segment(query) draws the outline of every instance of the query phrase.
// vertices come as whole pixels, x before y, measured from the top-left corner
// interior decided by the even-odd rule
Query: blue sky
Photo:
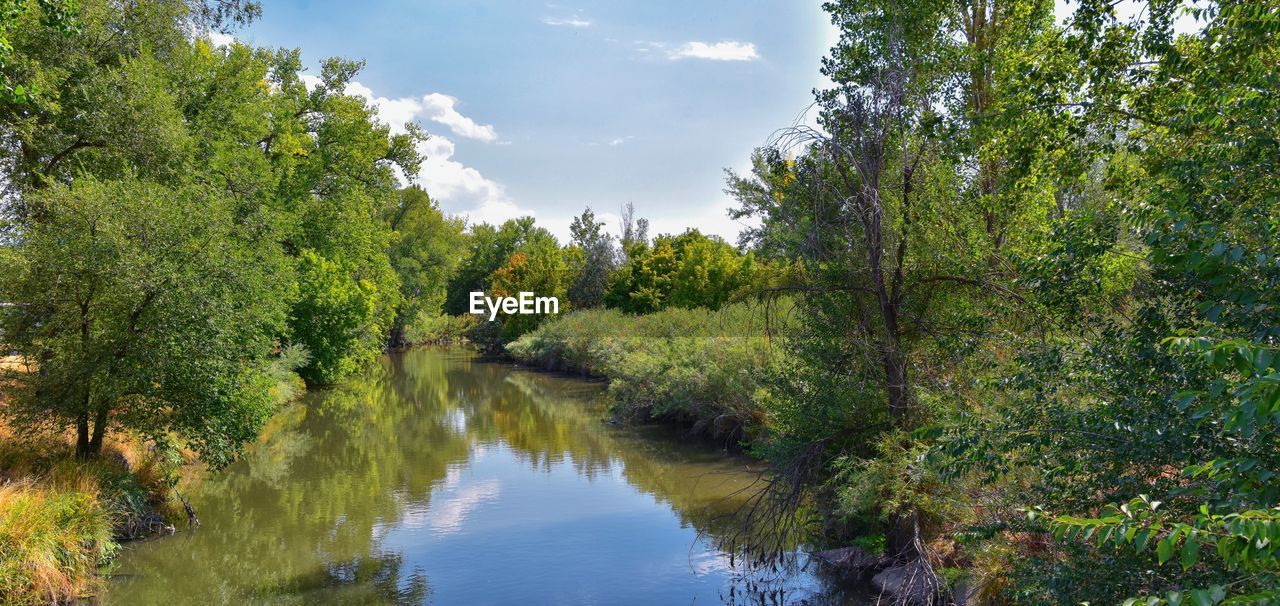
[[[300,47],[313,75],[320,60],[333,55],[366,60],[367,65],[350,91],[371,98],[389,124],[417,120],[434,138],[423,146],[429,157],[419,180],[447,212],[493,222],[529,213],[562,237],[572,216],[588,205],[606,218],[613,232],[619,207],[630,200],[658,232],[676,232],[690,226],[734,240],[740,227],[724,215],[730,201],[722,192],[724,167],[746,170],[752,149],[763,144],[774,130],[791,124],[812,100],[811,90],[822,83],[819,61],[836,37],[817,0],[618,0],[572,3],[553,3],[510,0],[347,1],[281,0],[264,2],[264,17],[235,36],[256,45]]]

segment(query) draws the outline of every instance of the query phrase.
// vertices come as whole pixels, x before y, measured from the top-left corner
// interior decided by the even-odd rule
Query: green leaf
[[[1174,553],[1174,544],[1171,536],[1160,540],[1157,545],[1157,553],[1158,563],[1163,564],[1170,559],[1171,559]]]
[[[1147,546],[1150,539],[1153,534],[1153,530],[1149,528],[1145,528],[1138,531],[1135,536],[1135,548],[1136,552],[1141,553]]]
[[[1198,554],[1199,544],[1197,534],[1193,533],[1188,535],[1181,552],[1181,563],[1184,570],[1188,569],[1195,564],[1198,558]]]

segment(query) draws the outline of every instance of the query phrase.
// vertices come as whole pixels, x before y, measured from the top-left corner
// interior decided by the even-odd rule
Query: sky
[[[821,86],[820,61],[837,37],[818,0],[618,0],[551,3],[523,0],[379,0],[367,2],[315,0],[267,0],[262,18],[234,36],[255,45],[300,48],[309,74],[318,75],[319,61],[332,55],[367,61],[348,92],[367,97],[392,127],[416,120],[431,136],[419,182],[446,212],[493,223],[527,214],[565,240],[571,219],[589,205],[616,235],[618,210],[629,201],[651,224],[651,233],[678,233],[691,226],[734,242],[743,225],[726,216],[732,201],[724,192],[724,168],[747,172],[751,152],[809,108],[814,87]]]

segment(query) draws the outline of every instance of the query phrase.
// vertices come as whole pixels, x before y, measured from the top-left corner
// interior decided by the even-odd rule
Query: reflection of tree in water
[[[684,527],[692,527],[716,549],[727,552],[751,529],[743,527],[742,508],[750,504],[765,466],[758,462],[712,449],[702,442],[664,426],[615,428],[606,424],[602,386],[545,374],[517,370],[498,364],[474,363],[463,373],[449,375],[451,386],[457,380],[462,384],[453,390],[466,414],[468,439],[488,444],[499,440],[530,461],[534,469],[548,469],[552,464],[569,463],[582,476],[593,477],[618,467],[629,484],[669,507]],[[758,561],[723,554],[714,565],[732,568],[731,581],[719,597],[727,604],[789,604],[799,595],[812,604],[841,603],[843,595],[812,595],[813,588],[793,581],[803,558],[788,558],[761,565]],[[784,547],[794,551],[800,547],[794,541]],[[405,364],[408,373],[415,364]]]
[[[658,428],[617,428],[606,425],[602,385],[513,369],[500,364],[477,362],[469,352],[454,350],[418,350],[387,358],[365,376],[343,387],[310,393],[304,402],[281,412],[245,458],[225,471],[213,474],[191,495],[204,525],[180,536],[131,546],[130,567],[148,576],[120,580],[110,597],[119,604],[163,603],[175,595],[196,596],[210,603],[320,604],[331,603],[390,604],[422,603],[428,596],[427,571],[406,568],[400,553],[387,553],[380,544],[383,536],[406,519],[407,511],[425,512],[433,490],[442,487],[451,470],[464,467],[477,447],[502,443],[537,471],[568,463],[578,474],[592,478],[618,470],[631,485],[670,507],[683,526],[695,528],[717,546],[734,531],[732,516],[757,473],[746,469],[752,462],[681,440],[678,434]],[[751,569],[741,573],[722,598],[738,603],[770,603],[743,599],[750,596],[766,600],[777,587]],[[710,553],[713,569],[723,569],[725,558]]]
[[[346,562],[324,564],[315,570],[297,575],[273,585],[254,590],[250,593],[255,603],[275,605],[301,604],[312,605],[345,604],[359,604],[369,606],[402,606],[424,604],[430,594],[425,574],[416,567],[408,575],[404,575],[403,558],[398,554],[376,554]]]
[[[580,474],[590,476],[620,466],[624,478],[634,487],[671,507],[683,524],[716,537],[715,526],[733,527],[733,515],[745,501],[750,488],[763,469],[763,464],[707,447],[705,443],[665,427],[612,427],[604,422],[602,388],[571,379],[499,368],[507,374],[500,394],[485,403],[493,408],[493,415],[475,415],[490,418],[498,437],[536,462],[557,462],[569,459]]]
[[[387,526],[396,524],[409,504],[426,502],[434,485],[446,476],[448,467],[466,462],[469,444],[444,423],[449,400],[423,391],[408,407],[397,391],[388,366],[382,365],[350,385],[309,394],[304,402],[282,412],[246,457],[225,471],[210,475],[191,497],[202,518],[202,527],[171,538],[136,545],[135,567],[164,583],[123,582],[115,593],[125,603],[159,603],[181,586],[181,594],[203,596],[211,602],[241,603],[246,591],[278,594],[271,588],[286,588],[341,572],[332,562],[347,562],[358,571],[399,571],[399,561],[377,553],[377,541]],[[384,578],[361,573],[356,579]]]

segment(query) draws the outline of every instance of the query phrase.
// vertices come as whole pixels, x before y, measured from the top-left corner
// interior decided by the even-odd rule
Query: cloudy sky
[[[817,69],[835,36],[817,0],[621,0],[551,3],[523,0],[417,0],[361,2],[318,0],[274,0],[265,2],[263,18],[235,36],[258,45],[300,47],[313,75],[321,58],[335,56],[363,59],[368,63],[351,92],[373,99],[389,124],[417,120],[432,136],[420,181],[446,211],[493,223],[527,213],[563,237],[571,217],[589,205],[614,225],[619,207],[630,200],[657,232],[679,232],[689,225],[734,241],[740,226],[724,214],[730,202],[723,192],[723,168],[746,169],[752,148],[762,145],[774,130],[791,124],[811,104],[811,90],[822,82]]]

